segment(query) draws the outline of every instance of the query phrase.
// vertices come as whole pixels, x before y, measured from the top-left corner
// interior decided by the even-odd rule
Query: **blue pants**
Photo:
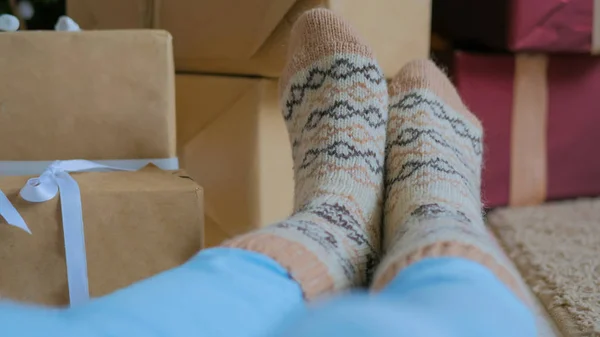
[[[22,305],[10,302],[0,302],[0,335],[4,337],[97,337],[161,336],[168,337],[329,337],[333,336],[356,337],[422,337],[536,337],[536,331],[533,314],[488,270],[479,264],[459,258],[443,258],[427,259],[406,268],[382,292],[375,294],[360,292],[346,294],[309,305],[305,304],[299,287],[276,262],[260,254],[229,248],[217,248],[201,252],[184,265],[133,285],[115,293],[69,309],[53,309]]]

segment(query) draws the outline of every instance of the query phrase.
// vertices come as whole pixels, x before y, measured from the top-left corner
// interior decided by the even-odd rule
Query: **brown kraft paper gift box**
[[[154,167],[148,167],[136,172],[72,173],[72,177],[78,182],[81,193],[90,293],[93,298],[104,295],[182,263],[192,256],[201,248],[203,236],[203,190],[182,172],[164,171]],[[19,197],[19,192],[30,176],[6,176],[0,178],[0,187],[23,217],[31,231],[31,235],[18,228],[10,226],[0,217],[0,297],[41,304],[62,306],[69,303],[60,197],[41,203],[30,203]]]
[[[85,29],[156,28],[166,29],[174,35],[176,70],[190,72],[257,75],[268,77],[278,77],[283,69],[290,30],[297,18],[307,10],[318,7],[328,8],[344,17],[356,28],[373,49],[386,76],[391,77],[408,61],[417,58],[427,58],[429,51],[431,0],[380,0],[367,2],[363,0],[259,0],[249,1],[239,0],[207,1],[187,0],[171,1],[105,0],[101,1],[87,0],[68,0],[67,12]]]
[[[293,202],[293,176],[291,152],[286,128],[278,103],[277,80],[196,75],[177,75],[178,142],[181,165],[205,190],[206,247],[217,245],[224,239],[282,219],[291,213]]]
[[[75,159],[104,160],[174,158],[176,153],[174,90],[174,75],[171,38],[165,31],[145,30],[124,31],[68,32],[43,32],[29,31],[0,34],[0,161],[30,161]]]

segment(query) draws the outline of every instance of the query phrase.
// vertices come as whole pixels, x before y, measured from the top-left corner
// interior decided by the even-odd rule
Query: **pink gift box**
[[[600,0],[438,0],[434,0],[433,15],[433,28],[435,32],[461,46],[483,46],[514,51],[524,51],[580,53],[600,52],[600,22],[594,28],[594,6],[600,6]],[[596,20],[600,20],[597,13]]]

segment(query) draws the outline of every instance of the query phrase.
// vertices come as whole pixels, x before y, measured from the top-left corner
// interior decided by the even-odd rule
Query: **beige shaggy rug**
[[[508,255],[515,263],[518,269],[533,292],[540,300],[564,337],[600,336],[600,199],[583,199],[574,201],[550,203],[536,207],[509,208],[492,211],[488,216],[488,223]]]

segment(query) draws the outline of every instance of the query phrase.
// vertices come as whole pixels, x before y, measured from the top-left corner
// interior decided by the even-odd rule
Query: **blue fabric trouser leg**
[[[535,337],[534,318],[525,306],[486,268],[471,261],[455,258],[440,258],[423,260],[403,270],[383,292],[374,295],[362,294],[345,295],[305,311],[299,287],[278,264],[265,256],[235,249],[218,248],[202,252],[184,265],[110,295],[81,306],[68,309],[49,309],[4,302],[0,304],[0,332],[7,337],[59,336],[63,337],[178,336],[243,337],[328,337],[333,336],[356,337],[421,337],[480,337]]]
[[[261,254],[230,248],[216,248],[201,252],[184,265],[133,285],[125,289],[80,306],[67,309],[51,309],[20,305],[9,302],[0,302],[0,336],[7,337],[129,337],[161,336],[171,337],[261,337],[292,310],[302,310],[304,306],[301,289],[296,282],[290,279],[286,271],[274,261]]]
[[[358,337],[536,337],[535,318],[526,306],[484,266],[468,260],[457,258],[433,258],[418,262],[402,271],[381,293],[375,294],[357,293],[319,304],[294,318],[290,318],[281,328],[276,329],[272,336],[301,337],[326,337],[333,336]]]

